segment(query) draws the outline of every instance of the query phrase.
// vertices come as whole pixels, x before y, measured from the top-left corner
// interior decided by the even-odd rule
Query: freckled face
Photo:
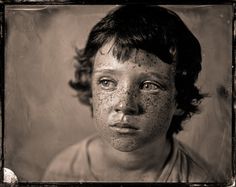
[[[107,44],[96,54],[94,63],[92,81],[93,113],[95,126],[102,137],[107,142],[115,149],[125,152],[136,150],[156,141],[163,141],[166,137],[167,131],[176,108],[175,105],[175,96],[176,92],[174,82],[175,69],[174,65],[170,65],[162,61],[156,56],[141,50],[133,50],[131,58],[124,62],[119,61],[112,55],[112,51],[109,44]]]

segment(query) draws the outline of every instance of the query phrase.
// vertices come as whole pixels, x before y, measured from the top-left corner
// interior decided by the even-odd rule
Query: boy
[[[81,102],[91,106],[94,123],[99,135],[94,135],[77,144],[72,146],[58,155],[50,165],[44,176],[44,181],[68,181],[72,182],[91,181],[135,181],[164,182],[214,182],[214,178],[209,173],[206,163],[189,149],[173,138],[173,134],[182,130],[181,125],[182,121],[189,117],[198,110],[198,105],[203,96],[194,84],[201,69],[201,51],[199,42],[175,13],[159,6],[122,6],[112,11],[94,26],[90,33],[84,50],[79,50],[77,54],[76,80],[69,83],[78,92],[78,96]]]

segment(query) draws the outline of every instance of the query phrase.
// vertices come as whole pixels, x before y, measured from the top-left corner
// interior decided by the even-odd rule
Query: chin
[[[109,144],[115,149],[122,152],[131,152],[136,150],[139,149],[140,146],[138,144],[134,139],[112,139]]]

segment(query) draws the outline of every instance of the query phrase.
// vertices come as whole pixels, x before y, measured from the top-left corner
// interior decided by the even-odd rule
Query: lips
[[[124,134],[128,134],[137,132],[139,129],[135,126],[127,123],[123,123],[119,122],[121,123],[115,123],[111,125],[109,125],[110,129],[116,132]]]

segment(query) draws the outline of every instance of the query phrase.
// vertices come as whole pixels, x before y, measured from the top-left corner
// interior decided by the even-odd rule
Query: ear
[[[93,101],[92,97],[91,96],[89,99],[89,103],[92,107]]]
[[[91,116],[93,119],[93,100],[91,96],[89,99],[89,101],[91,112]]]
[[[182,109],[178,108],[176,108],[174,114],[176,116],[180,116],[184,114],[184,111]]]

